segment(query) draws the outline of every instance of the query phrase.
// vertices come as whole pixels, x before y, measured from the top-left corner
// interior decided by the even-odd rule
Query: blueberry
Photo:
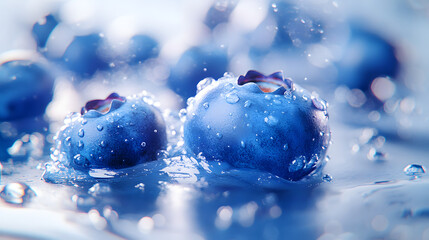
[[[374,95],[371,90],[371,86],[374,80],[378,77],[389,77],[394,78],[399,74],[400,64],[396,56],[396,48],[383,37],[366,29],[356,25],[352,25],[350,38],[344,50],[343,56],[340,61],[337,62],[338,74],[338,83],[345,85],[351,89],[358,89],[364,93],[371,101],[380,102]]]
[[[206,14],[204,22],[210,29],[214,29],[219,24],[228,22],[230,15],[234,9],[237,3],[235,1],[231,0],[228,0],[224,1],[215,1],[209,9]]]
[[[8,121],[32,117],[38,116],[44,113],[47,106],[52,99],[54,79],[53,78],[40,63],[29,60],[12,60],[4,63],[0,65],[0,121]]]
[[[82,109],[81,114],[75,113],[65,120],[66,125],[57,134],[55,151],[61,155],[59,161],[66,166],[78,169],[105,168],[123,168],[133,166],[140,163],[155,160],[157,155],[157,151],[163,148],[166,143],[166,133],[165,124],[161,112],[155,107],[145,102],[142,97],[130,98],[122,97],[115,93],[113,93],[104,100],[93,100],[88,102]]]
[[[269,11],[266,18],[264,20],[257,28],[252,36],[250,52],[251,57],[257,58],[265,55],[273,49],[279,49],[295,51],[304,49],[310,44],[319,43],[322,39],[324,32],[324,27],[321,19],[314,15],[308,13],[303,6],[291,1],[270,1]]]
[[[195,95],[196,87],[199,81],[207,77],[213,77],[217,78],[222,76],[227,71],[228,63],[228,58],[225,50],[213,47],[214,46],[204,46],[200,47],[193,47],[187,50],[180,58],[176,65],[172,67],[170,76],[168,80],[168,84],[170,88],[185,99]]]
[[[105,70],[109,68],[109,63],[106,57],[107,53],[105,53],[106,49],[103,49],[104,45],[103,38],[98,34],[89,34],[91,35],[80,36],[76,36],[67,48],[62,58],[62,65],[67,69],[74,72],[80,77],[86,78],[91,76],[99,70]]]
[[[146,35],[135,35],[130,39],[129,46],[129,51],[128,64],[133,65],[141,63],[150,58],[152,58],[157,57],[159,53],[159,49],[157,41],[151,37]]]
[[[184,124],[184,139],[188,147],[196,154],[202,153],[207,159],[225,161],[236,167],[244,167],[264,170],[289,180],[297,180],[301,179],[323,165],[330,138],[330,131],[326,103],[298,86],[294,85],[290,79],[284,79],[280,71],[267,77],[255,71],[249,71],[246,76],[242,76],[237,80],[233,78],[225,80],[221,79],[202,89],[195,97],[193,103],[187,108],[188,116]]]
[[[32,30],[33,37],[34,37],[38,48],[45,48],[49,37],[51,33],[58,24],[59,23],[55,16],[51,14],[50,14],[46,16],[42,19],[42,20],[34,24]]]

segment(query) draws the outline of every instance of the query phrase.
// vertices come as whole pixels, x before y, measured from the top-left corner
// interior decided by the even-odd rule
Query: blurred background
[[[123,218],[140,224],[137,230],[124,222],[114,224],[98,210],[97,215],[109,223],[110,228],[97,228],[99,221],[92,222],[96,231],[78,237],[95,236],[100,229],[128,238],[141,238],[132,231],[148,233],[159,227],[163,234],[147,235],[168,238],[165,219],[174,218],[191,208],[195,214],[184,219],[186,223],[204,222],[199,226],[181,225],[172,232],[191,233],[190,238],[203,239],[212,236],[230,239],[250,239],[254,237],[269,239],[281,239],[291,230],[294,237],[307,232],[304,238],[337,239],[393,238],[400,239],[429,239],[429,231],[426,227],[429,206],[424,203],[427,196],[412,197],[428,186],[422,179],[417,187],[408,177],[424,174],[429,140],[429,110],[427,106],[429,85],[429,2],[422,0],[343,1],[339,0],[279,1],[258,0],[174,1],[167,0],[151,1],[72,0],[66,1],[42,0],[4,1],[0,2],[0,155],[3,184],[19,181],[33,183],[41,198],[33,207],[50,210],[47,194],[59,190],[52,186],[38,183],[44,162],[48,161],[53,136],[63,124],[64,117],[70,112],[78,112],[90,99],[104,99],[113,91],[125,96],[147,91],[153,95],[163,109],[176,113],[186,106],[187,99],[194,96],[198,82],[206,78],[217,79],[225,75],[237,77],[252,69],[267,75],[280,70],[295,82],[328,101],[333,142],[330,152],[331,160],[326,169],[329,187],[302,193],[286,190],[272,192],[261,186],[255,195],[245,191],[241,195],[213,188],[207,192],[185,189],[175,186],[168,188],[155,187],[155,192],[140,198],[151,203],[160,198],[163,203],[140,210],[136,216]],[[296,210],[302,208],[306,216],[296,222],[301,226],[316,218],[318,222],[311,222],[309,234],[305,228],[294,231],[284,225],[294,226],[292,218],[299,216]],[[176,214],[156,215],[161,206],[167,207],[175,196],[180,196]],[[66,189],[51,202],[70,199],[81,191],[88,193],[86,186],[81,190]],[[371,200],[366,197],[377,191],[380,183],[388,183],[388,192]],[[254,222],[255,212],[261,211],[267,205],[269,220],[261,218],[259,228]],[[363,213],[356,224],[349,217],[369,211],[364,201],[370,202],[377,213]],[[389,210],[382,204],[392,197],[402,203]],[[92,208],[84,204],[76,208],[94,217]],[[53,237],[37,231],[28,230],[29,236]],[[124,198],[121,194],[106,195],[113,202]],[[100,206],[113,205],[90,194]],[[408,164],[416,164],[411,172],[402,172]],[[240,210],[246,218],[250,212],[253,220],[240,220]],[[7,204],[0,212],[14,214]],[[337,203],[339,210],[331,212],[332,202]],[[208,213],[199,215],[195,212],[205,209]],[[71,230],[66,227],[61,227],[62,234]],[[25,212],[24,216],[33,217],[33,213]],[[250,234],[239,237],[243,230]],[[311,199],[299,205],[301,199]],[[290,210],[291,216],[281,215]],[[190,198],[195,191],[199,197]],[[417,231],[412,230],[413,220]],[[59,209],[70,209],[61,205]],[[31,173],[26,179],[24,173]]]

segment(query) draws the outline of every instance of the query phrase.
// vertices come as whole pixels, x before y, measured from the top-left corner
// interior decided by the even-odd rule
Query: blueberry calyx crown
[[[251,82],[257,84],[257,85],[263,93],[272,93],[276,91],[280,88],[282,88],[285,90],[289,89],[293,90],[293,82],[291,79],[283,77],[283,72],[281,71],[275,72],[268,76],[265,75],[257,71],[253,70],[249,70],[244,77],[242,74],[238,79],[238,85],[243,85]]]
[[[126,98],[119,95],[119,94],[115,93],[111,93],[106,99],[100,99],[92,100],[86,103],[84,107],[82,107],[81,111],[81,115],[88,114],[91,110],[94,111],[99,113],[96,115],[109,113],[112,110],[114,110],[121,106],[122,104],[126,102]]]

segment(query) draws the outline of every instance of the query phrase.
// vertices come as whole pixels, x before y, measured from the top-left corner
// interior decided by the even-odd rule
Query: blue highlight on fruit
[[[113,93],[105,99],[93,100],[88,102],[82,109],[81,114],[75,113],[70,115],[65,121],[65,125],[57,134],[55,142],[56,146],[52,158],[56,161],[66,167],[73,168],[79,170],[85,170],[101,168],[116,169],[134,166],[140,163],[156,160],[158,151],[164,148],[166,144],[166,135],[165,122],[159,109],[152,105],[145,102],[143,96],[130,97],[126,98]]]
[[[269,76],[265,76],[255,71],[250,71],[245,75],[238,78],[223,78],[213,82],[200,91],[187,109],[187,118],[184,124],[184,140],[189,149],[196,154],[201,154],[209,160],[225,161],[235,167],[241,167],[257,169],[270,172],[285,179],[294,181],[299,180],[321,169],[325,162],[326,153],[330,140],[330,131],[326,103],[318,97],[311,94],[288,79],[284,79],[279,72]],[[268,79],[271,85],[268,92],[257,84],[266,83]]]

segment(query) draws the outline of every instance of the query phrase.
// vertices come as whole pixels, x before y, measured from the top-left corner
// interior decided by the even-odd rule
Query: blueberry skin
[[[102,48],[103,43],[103,39],[97,34],[89,34],[91,35],[80,36],[76,36],[64,53],[61,62],[64,67],[69,70],[74,72],[79,76],[85,78],[91,77],[96,71],[109,69],[109,65],[108,61],[105,56],[102,55],[102,52],[106,50]]]
[[[201,152],[207,159],[225,161],[236,167],[252,168],[267,171],[288,180],[300,180],[323,164],[330,138],[330,132],[326,108],[323,102],[312,99],[308,92],[298,88],[289,94],[283,95],[282,91],[276,91],[272,93],[263,93],[255,83],[247,83],[242,86],[237,85],[237,80],[233,79],[214,82],[196,95],[194,101],[187,109],[187,118],[184,124],[184,139],[188,147],[196,154]]]
[[[53,89],[54,79],[46,70],[42,65],[36,62],[28,60],[12,60],[4,63],[0,65],[0,121],[8,121],[32,117],[38,116],[44,113],[47,106],[52,99],[53,95]]]
[[[395,54],[396,48],[384,38],[359,26],[352,25],[350,40],[347,44],[342,59],[337,63],[338,73],[338,82],[352,89],[360,89],[366,93],[370,93],[370,87],[373,80],[378,77],[383,77],[387,76],[394,77],[399,73],[400,64]]]
[[[166,133],[165,124],[161,112],[153,106],[146,103],[140,98],[127,98],[124,102],[120,100],[116,99],[106,103],[112,105],[108,112],[102,113],[93,109],[80,116],[77,114],[66,122],[68,122],[57,135],[56,144],[56,149],[64,156],[59,160],[67,167],[71,167],[80,170],[96,168],[110,168],[115,169],[129,167],[141,163],[155,160],[157,156],[157,151],[163,148],[166,143]]]
[[[131,65],[135,65],[141,63],[150,58],[154,58],[158,56],[159,52],[159,48],[158,43],[156,40],[149,36],[145,35],[135,35],[130,39],[128,51],[129,56],[128,59],[128,63]]]
[[[50,15],[45,16],[43,24],[38,22],[34,24],[32,30],[32,34],[36,42],[38,48],[45,48],[48,39],[50,35],[59,22],[58,21],[52,14],[48,14]]]
[[[186,99],[195,95],[197,83],[207,77],[213,77],[217,78],[222,76],[227,71],[228,63],[228,58],[225,50],[209,46],[203,46],[201,47],[193,47],[187,50],[180,58],[176,65],[172,67],[170,76],[168,80],[168,86],[179,95]]]

